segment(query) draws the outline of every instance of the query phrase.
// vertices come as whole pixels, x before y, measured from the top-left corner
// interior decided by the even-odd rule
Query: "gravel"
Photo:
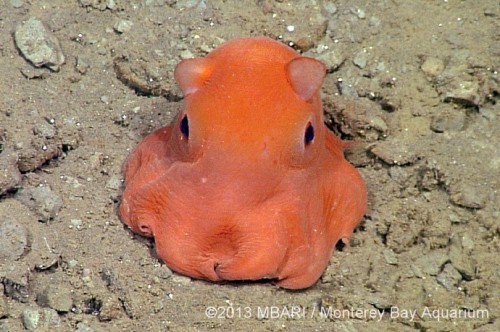
[[[59,41],[41,21],[32,17],[17,27],[14,34],[16,46],[18,47],[24,57],[36,67],[46,66],[53,71],[59,71],[65,60]]]

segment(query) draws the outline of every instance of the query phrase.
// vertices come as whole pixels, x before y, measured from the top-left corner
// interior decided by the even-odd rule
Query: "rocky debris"
[[[306,52],[302,55],[315,58],[320,61],[321,61],[326,65],[326,69],[327,73],[331,73],[338,69],[341,65],[345,62],[346,58],[345,54],[337,47],[331,42],[328,41],[319,43],[317,47]]]
[[[52,191],[49,186],[37,186],[39,187],[23,188],[16,193],[15,198],[34,212],[38,218],[39,221],[46,222],[54,218],[62,207],[62,201],[60,197]]]
[[[36,67],[46,66],[53,71],[59,71],[62,64],[64,64],[65,60],[59,41],[42,22],[32,17],[17,27],[14,34],[15,42],[24,57]]]
[[[389,165],[409,165],[414,163],[419,157],[418,153],[412,147],[418,145],[405,140],[391,139],[393,140],[388,140],[378,143],[370,150],[375,156]]]
[[[450,239],[449,254],[450,259],[453,266],[462,276],[466,280],[470,280],[474,279],[476,273],[475,270],[475,263],[472,257],[471,253],[474,248],[474,244],[472,240],[469,235],[465,233],[460,235],[455,233]]]
[[[427,77],[434,79],[443,72],[445,68],[445,64],[444,63],[441,59],[433,57],[427,57],[421,66],[421,69]]]
[[[18,156],[16,152],[9,149],[4,149],[0,154],[0,196],[9,191],[15,188],[20,182],[22,178],[21,174],[17,165],[18,160]]]
[[[95,330],[90,327],[87,322],[81,321],[83,322],[78,322],[76,326],[78,328],[74,331],[77,332],[94,332]]]
[[[421,278],[427,275],[432,276],[436,276],[440,273],[443,266],[449,259],[449,258],[445,251],[441,250],[434,250],[434,251],[424,254],[415,261],[411,266],[412,270],[416,276]]]
[[[117,5],[116,4],[116,0],[78,0],[79,3],[81,7],[97,9],[97,10],[104,11],[108,9],[111,10],[115,10]]]
[[[28,308],[23,311],[21,317],[22,322],[25,329],[29,331],[42,331],[44,330],[51,331],[60,327],[61,325],[61,321],[59,316],[55,310],[51,309],[36,309]]]
[[[39,293],[37,295],[37,303],[42,306],[51,308],[58,312],[65,313],[70,311],[73,304],[72,296],[71,291],[67,288],[58,283],[59,284],[51,284],[49,285]]]
[[[21,172],[31,172],[39,168],[48,161],[55,158],[59,157],[62,153],[62,145],[57,143],[51,144],[37,144],[33,141],[30,147],[22,148],[19,152],[19,156],[18,167]]]
[[[127,32],[131,30],[133,25],[133,22],[128,20],[118,20],[113,27],[113,28],[117,33],[121,34]]]
[[[442,271],[438,274],[437,278],[436,278],[439,284],[440,284],[444,287],[449,290],[454,289],[452,288],[457,287],[462,278],[461,274],[454,268],[452,264],[448,263],[446,263]]]
[[[385,249],[383,252],[383,255],[385,260],[387,264],[394,265],[398,265],[398,259],[397,255],[393,251],[389,249]]]
[[[99,314],[99,321],[109,321],[121,318],[124,316],[121,302],[114,296],[109,296],[102,300],[102,305]]]
[[[451,185],[449,191],[450,197],[450,201],[454,204],[462,207],[474,209],[480,209],[485,208],[488,197],[488,192],[479,188],[480,184],[472,184],[463,182],[459,182]]]
[[[16,265],[10,265],[4,266],[0,265],[0,280],[3,284],[5,297],[6,296],[22,303],[28,303],[30,295],[29,290],[29,284],[28,273],[30,267],[23,264],[18,264]]]
[[[367,64],[369,59],[369,55],[366,50],[362,50],[355,54],[355,55],[352,60],[354,65],[361,69],[363,69],[365,68]]]
[[[478,81],[474,78],[470,78],[470,80],[466,80],[457,78],[446,84],[442,92],[444,102],[452,102],[466,106],[475,106],[477,107],[481,105],[483,99],[480,92],[480,86]]]
[[[147,62],[142,58],[134,59],[128,56],[121,56],[114,58],[114,70],[117,77],[122,83],[141,94],[156,96],[165,96],[168,100],[175,101],[181,100],[181,93],[180,91],[173,82],[172,74],[173,70],[169,71],[164,69],[159,68],[163,65],[159,62],[152,64],[151,61]]]
[[[8,307],[7,305],[6,298],[3,296],[1,296],[0,299],[0,323],[3,318],[8,317],[9,313]],[[4,294],[4,287],[2,283],[0,283],[0,294]],[[2,329],[1,323],[0,326],[0,331],[4,331]]]
[[[328,97],[324,99],[325,122],[338,136],[346,136],[350,138],[362,138],[368,141],[374,141],[386,135],[388,127],[383,118],[383,113],[380,109],[380,106],[368,100],[364,99],[354,100],[348,97],[342,96],[337,96],[334,98]]]
[[[24,3],[24,1],[22,0],[10,0],[10,5],[11,3],[12,7],[17,8],[15,9],[23,7]]]
[[[29,247],[29,234],[27,229],[23,225],[11,220],[9,216],[0,216],[0,265],[7,264],[11,264],[25,254]]]
[[[464,111],[459,110],[445,110],[434,115],[431,122],[430,127],[432,131],[439,133],[453,131],[460,131],[464,129],[465,125],[466,116]]]

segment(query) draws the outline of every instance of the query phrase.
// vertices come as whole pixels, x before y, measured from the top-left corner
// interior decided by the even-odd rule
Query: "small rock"
[[[183,59],[187,59],[194,58],[194,56],[192,52],[188,50],[184,50],[180,52],[180,58]]]
[[[161,264],[156,271],[156,276],[161,279],[166,279],[170,278],[173,274],[172,270],[167,266],[165,264]]]
[[[130,31],[134,23],[128,20],[120,20],[116,22],[113,28],[116,32],[121,33],[119,34],[124,33]]]
[[[75,69],[81,74],[84,75],[87,73],[90,67],[90,66],[81,56],[77,56],[76,61]]]
[[[40,137],[48,139],[54,138],[56,136],[57,132],[56,128],[52,125],[46,122],[38,122],[33,128],[33,134]]]
[[[16,152],[10,149],[6,149],[0,153],[0,196],[14,188],[20,183],[22,178],[21,174],[17,165],[18,160],[18,156]]]
[[[408,165],[414,163],[418,158],[417,152],[412,149],[413,145],[406,141],[394,140],[387,140],[377,144],[370,150],[374,155],[389,165]]]
[[[174,274],[171,279],[174,282],[178,284],[186,286],[186,285],[190,285],[192,281],[191,278],[185,276]]]
[[[9,219],[9,216],[0,216],[0,266],[5,263],[12,264],[26,252],[29,245],[28,241],[29,234],[27,229],[21,224]]]
[[[449,251],[449,255],[451,263],[456,270],[458,270],[464,279],[469,281],[473,279],[475,275],[475,264],[471,256],[471,252],[473,247],[473,243],[471,244],[472,240],[468,237],[464,235],[455,234],[451,237]]]
[[[462,277],[460,273],[454,268],[452,264],[448,263],[444,266],[443,272],[439,273],[436,279],[442,286],[449,290],[453,288],[458,286],[458,284],[462,279]]]
[[[435,250],[418,258],[413,265],[416,267],[411,269],[415,271],[420,271],[426,274],[431,276],[435,276],[439,274],[443,265],[449,260],[448,255],[444,252],[440,250]]]
[[[323,2],[323,7],[326,12],[330,15],[332,15],[336,13],[337,12],[337,8],[333,1],[329,1],[324,3]]]
[[[16,199],[29,208],[35,213],[40,221],[45,222],[54,218],[62,207],[62,201],[60,197],[52,191],[49,186],[37,186],[39,187],[25,188],[19,190],[15,196]]]
[[[77,332],[95,332],[93,331],[95,330],[88,326],[88,324],[84,322],[80,322],[76,324],[77,329],[74,331]]]
[[[46,66],[53,71],[59,71],[62,64],[64,64],[65,60],[59,41],[54,35],[50,33],[50,30],[46,28],[42,22],[34,18],[31,18],[17,27],[14,34],[15,42],[24,57],[36,67]]]
[[[450,199],[453,204],[463,207],[474,209],[481,209],[485,207],[487,201],[488,195],[485,190],[481,190],[474,185],[461,182],[450,187]]]
[[[387,249],[383,251],[384,258],[387,263],[391,265],[397,265],[398,263],[398,259],[396,255],[393,250]]]
[[[177,9],[181,10],[193,8],[198,7],[196,6],[200,5],[201,0],[179,0],[175,2],[174,8]]]
[[[3,318],[8,317],[9,313],[8,307],[7,304],[6,299],[3,295],[1,298],[0,296],[0,323],[2,319]],[[0,293],[3,294],[4,292],[4,288],[3,284],[0,283]],[[1,324],[0,326],[0,331],[2,331]]]
[[[82,220],[80,219],[71,219],[70,222],[70,228],[77,228],[75,229],[80,230],[82,228],[83,224]]]
[[[120,189],[122,184],[121,177],[116,175],[112,176],[111,176],[109,180],[106,183],[106,188],[114,190],[118,190]]]
[[[122,304],[115,298],[110,296],[103,300],[101,308],[99,312],[99,320],[102,321],[109,321],[117,319],[123,317],[123,313]]]
[[[440,59],[432,57],[428,57],[421,66],[421,70],[428,76],[433,77],[435,77],[439,75],[443,72],[445,67],[444,62]]]
[[[12,6],[12,7],[16,8],[20,8],[24,5],[24,1],[22,0],[10,0],[10,2]]]
[[[444,85],[440,90],[444,96],[444,102],[452,102],[463,105],[468,106],[480,106],[481,102],[480,87],[479,83],[475,80],[472,81],[466,80],[456,79],[452,80],[449,84]]]
[[[18,262],[18,263],[5,266],[10,268],[4,275],[4,271],[0,274],[4,288],[3,294],[6,296],[22,303],[26,303],[29,301],[30,297],[29,280],[28,276],[29,268],[26,264],[24,264]]]
[[[23,326],[29,331],[36,331],[38,328],[40,318],[40,314],[38,310],[32,309],[25,309],[22,313],[21,319],[22,317]]]
[[[435,115],[432,120],[430,127],[434,132],[440,133],[448,131],[460,131],[464,129],[466,116],[465,117],[465,113],[458,110],[452,110],[454,111],[442,112]]]
[[[343,64],[346,58],[338,52],[334,50],[329,48],[329,49],[324,51],[317,56],[316,57],[317,59],[321,61],[325,64],[327,68],[327,72],[332,72],[334,71]]]
[[[73,303],[72,296],[70,290],[65,287],[61,287],[60,285],[50,285],[41,292],[42,293],[37,294],[37,301],[41,306],[45,306],[53,309],[59,312],[64,313],[70,311]]]
[[[49,309],[38,310],[34,309],[25,309],[22,313],[21,317],[24,327],[29,331],[52,331],[55,329],[60,327],[61,323],[60,318],[55,310]]]
[[[354,56],[353,61],[354,65],[355,65],[361,69],[365,68],[367,64],[368,60],[368,53],[364,50],[363,50],[359,52]]]

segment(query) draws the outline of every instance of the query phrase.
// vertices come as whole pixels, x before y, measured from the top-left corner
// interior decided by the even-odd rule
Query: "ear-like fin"
[[[320,88],[326,74],[326,68],[324,64],[317,60],[307,57],[298,57],[287,63],[286,69],[288,77],[293,89],[298,96],[305,101],[309,100]]]
[[[183,60],[177,65],[174,71],[174,76],[182,91],[185,96],[195,92],[208,80],[212,73],[213,69],[213,62],[208,58],[195,58]]]

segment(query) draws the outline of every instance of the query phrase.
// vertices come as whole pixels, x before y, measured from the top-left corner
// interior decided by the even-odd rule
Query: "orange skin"
[[[289,47],[268,38],[239,38],[224,44],[204,58],[184,60],[176,66],[175,77],[185,95],[184,106],[173,124],[156,130],[142,141],[128,158],[124,166],[125,188],[120,208],[121,218],[133,231],[144,236],[154,237],[158,256],[172,269],[187,276],[214,281],[271,279],[280,287],[298,289],[309,287],[317,281],[326,267],[335,245],[340,240],[347,241],[364,214],[366,207],[366,188],[358,171],[343,158],[343,142],[333,135],[324,125],[319,91],[325,75],[325,66],[317,60],[301,56]]]

